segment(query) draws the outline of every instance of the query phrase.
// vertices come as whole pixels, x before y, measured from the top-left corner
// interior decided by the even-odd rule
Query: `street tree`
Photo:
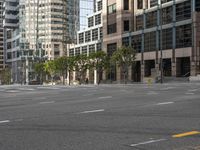
[[[0,78],[1,84],[5,84],[6,85],[11,84],[11,72],[10,68],[6,68],[0,71]]]
[[[65,85],[65,78],[67,78],[68,67],[69,67],[68,61],[68,57],[64,56],[59,58],[55,60],[54,61],[56,70],[60,73],[63,78],[63,85]]]
[[[109,60],[107,54],[103,51],[97,51],[99,52],[91,53],[89,56],[89,62],[90,68],[94,69],[96,71],[97,75],[97,77],[94,78],[97,80],[98,80],[98,82],[96,81],[94,82],[100,84],[101,79],[100,76],[103,72],[103,71],[109,67]],[[96,74],[94,75],[96,76]]]
[[[69,58],[68,56],[68,65],[69,79],[69,86],[71,83],[71,74],[74,70],[75,72],[75,67],[76,63],[74,62],[76,62],[76,58],[74,56],[70,56]]]
[[[129,47],[123,46],[121,48],[120,46],[117,50],[117,51],[114,52],[111,59],[112,61],[113,62],[117,64],[117,66],[121,68],[123,72],[124,80],[125,85],[126,83],[128,71],[128,68],[134,64],[136,57],[136,52],[132,47],[128,46]]]
[[[74,66],[75,70],[78,74],[78,76],[80,84],[82,84],[82,82],[84,79],[85,78],[87,69],[89,69],[89,60],[87,56],[88,55],[82,54],[75,56],[74,61]]]
[[[45,72],[51,76],[51,81],[53,85],[53,77],[54,77],[56,72],[56,68],[55,61],[52,60],[50,61],[45,62],[44,67]]]
[[[34,64],[34,69],[36,74],[38,75],[40,84],[42,84],[43,80],[44,70],[45,70],[44,65],[44,63],[38,63]]]

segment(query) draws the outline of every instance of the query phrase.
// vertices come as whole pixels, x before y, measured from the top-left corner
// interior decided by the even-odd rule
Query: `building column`
[[[133,73],[132,68],[132,64],[129,68],[128,66],[128,81],[132,81],[132,75]]]
[[[141,82],[143,83],[144,82],[145,72],[145,67],[144,63],[142,64],[141,65]]]
[[[116,79],[120,84],[121,82],[121,68],[117,66],[115,67],[117,67],[116,70]]]
[[[25,73],[25,79],[27,85],[29,82],[29,63],[28,58],[26,58],[25,69],[26,70]]]
[[[172,65],[171,64],[172,69],[171,67],[172,73],[172,77],[176,77],[177,75],[176,71],[177,73],[176,69],[176,61],[175,61],[171,63]]]
[[[76,73],[77,72],[73,71],[73,81],[77,80],[76,79]]]
[[[94,71],[94,85],[97,85],[98,81],[97,72],[96,68]]]

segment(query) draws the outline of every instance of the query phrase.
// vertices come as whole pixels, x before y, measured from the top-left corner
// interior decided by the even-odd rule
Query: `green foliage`
[[[108,57],[106,53],[102,51],[98,51],[98,52],[90,54],[89,57],[89,62],[90,68],[93,68],[97,70],[98,71],[102,69],[104,69],[108,67],[109,66],[108,63],[109,65],[108,61]]]
[[[136,58],[136,54],[135,50],[131,47],[127,47],[123,46],[119,48],[118,47],[117,51],[114,52],[111,59],[112,61],[112,62],[116,63],[119,67],[123,67],[124,65],[129,66],[131,66],[134,62]]]
[[[1,71],[0,72],[0,76],[1,84],[3,84],[7,85],[11,84],[11,72],[9,68],[6,68]]]
[[[67,76],[68,66],[69,66],[68,61],[68,57],[64,56],[62,57],[61,57],[57,59],[54,61],[55,65],[55,67],[56,71],[60,72],[60,73],[63,77],[63,86],[65,83],[65,76]]]
[[[55,61],[51,60],[52,61],[48,61],[44,63],[44,68],[45,72],[51,76],[53,79],[53,75],[54,76],[56,72],[56,68]]]
[[[75,56],[74,61],[74,65],[75,71],[77,71],[80,81],[81,84],[85,76],[87,69],[89,69],[89,57],[86,56],[88,55],[83,54]]]
[[[111,62],[117,64],[119,68],[120,67],[123,71],[124,77],[124,81],[126,84],[126,80],[128,71],[128,67],[129,67],[134,64],[136,57],[136,51],[131,47],[127,47],[123,46],[119,48],[118,47],[117,51],[114,52],[111,59]]]

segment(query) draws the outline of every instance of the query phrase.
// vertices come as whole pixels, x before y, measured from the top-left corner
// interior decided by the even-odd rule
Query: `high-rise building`
[[[79,0],[18,0],[5,0],[4,26],[6,29],[6,38],[7,36],[6,44],[7,62],[10,68],[11,66],[12,78],[12,82],[28,82],[31,80],[35,79],[33,68],[33,64],[37,61],[41,61],[45,59],[51,60],[66,54],[67,46],[68,43],[73,43],[76,38],[76,32],[79,28]]]
[[[0,0],[0,72],[5,66],[5,64],[4,57],[5,59],[4,54],[4,37],[3,22],[3,1],[5,0]]]
[[[181,77],[194,76],[200,73],[200,8],[200,4],[199,0],[103,0],[103,49],[110,55],[119,47],[123,45],[135,47],[134,48],[137,52],[136,62],[134,66],[129,68],[128,77],[130,81],[143,81],[147,77],[151,77],[157,79],[160,77],[162,69],[164,76],[175,77]],[[107,73],[107,79],[119,81],[123,78],[121,68],[114,68],[113,70]]]
[[[95,1],[97,0],[80,0],[80,30],[86,29],[87,27],[87,16],[91,14],[95,11],[95,6],[96,2]]]
[[[88,55],[95,52],[103,50],[102,49],[103,30],[102,9],[102,0],[96,0],[95,5],[96,8],[94,12],[88,15],[87,16],[87,26],[86,28],[79,31],[78,30],[77,37],[77,41],[75,45],[71,45],[69,50],[68,52],[68,56],[76,56],[82,54]],[[94,80],[94,74],[96,74],[97,73],[88,70],[87,73],[87,77],[90,81]],[[75,79],[73,80],[77,79],[76,73],[75,72],[71,78]],[[96,80],[95,82],[97,82]]]

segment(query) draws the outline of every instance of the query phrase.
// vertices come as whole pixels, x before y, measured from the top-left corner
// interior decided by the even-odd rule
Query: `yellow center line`
[[[175,138],[179,138],[189,136],[200,134],[200,132],[198,131],[190,131],[192,132],[187,132],[179,134],[174,135],[171,137]]]

